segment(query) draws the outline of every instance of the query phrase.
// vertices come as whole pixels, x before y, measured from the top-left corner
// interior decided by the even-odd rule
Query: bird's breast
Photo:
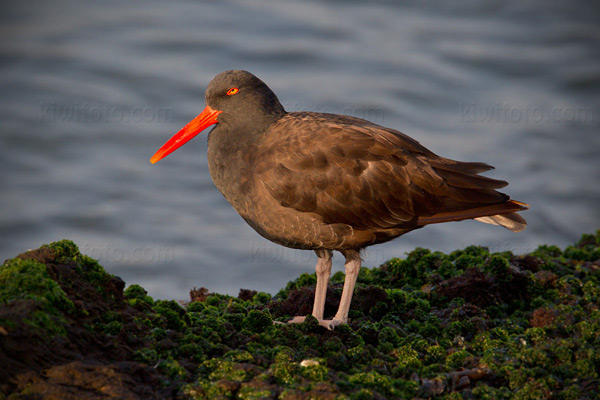
[[[248,211],[248,198],[251,191],[250,185],[251,161],[249,156],[253,151],[251,144],[242,141],[228,140],[220,135],[218,131],[213,131],[209,137],[207,155],[209,171],[213,182],[222,194],[238,213],[244,217]]]

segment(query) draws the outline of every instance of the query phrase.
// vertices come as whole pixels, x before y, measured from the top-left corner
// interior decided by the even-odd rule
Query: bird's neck
[[[281,112],[267,113],[258,113],[248,116],[242,121],[226,116],[220,117],[217,125],[208,133],[208,143],[209,159],[211,152],[216,155],[222,158],[226,158],[232,161],[239,160],[240,157],[236,155],[247,153],[261,142],[264,135],[274,123],[286,114],[282,107]]]
[[[243,217],[246,213],[246,199],[249,190],[252,157],[261,141],[263,135],[266,129],[237,129],[228,124],[219,123],[209,134],[207,155],[209,170],[214,183],[228,201]]]
[[[224,196],[243,217],[245,213],[245,204],[248,192],[252,183],[250,179],[253,155],[271,126],[278,120],[287,114],[275,95],[270,92],[272,96],[260,106],[253,107],[238,113],[222,113],[219,117],[219,121],[216,127],[208,134],[208,163],[211,176],[215,184]]]

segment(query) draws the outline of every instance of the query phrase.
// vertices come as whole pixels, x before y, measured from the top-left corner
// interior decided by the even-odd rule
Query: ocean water
[[[533,1],[525,3],[463,0],[446,5],[429,2],[277,1],[273,0],[205,2],[119,1],[62,0],[39,2],[4,1],[0,9],[0,185],[0,258],[6,259],[45,243],[67,238],[129,284],[140,283],[156,298],[184,299],[192,286],[235,295],[241,287],[274,293],[302,272],[313,272],[316,256],[311,252],[283,248],[260,237],[235,213],[211,182],[206,159],[206,134],[199,136],[162,162],[152,166],[148,159],[173,134],[204,108],[204,88],[213,76],[226,69],[247,69],[266,81],[289,111],[309,110],[352,115],[403,131],[440,155],[464,161],[484,161],[497,167],[487,175],[511,182],[504,192],[532,206],[524,215],[530,226],[518,235],[501,228],[470,221],[425,227],[386,244],[371,247],[364,253],[364,266],[373,267],[419,246],[446,252],[476,243],[497,251],[529,252],[541,244],[569,245],[583,233],[600,229],[600,10],[594,2]],[[343,269],[343,256],[334,257],[334,271]]]

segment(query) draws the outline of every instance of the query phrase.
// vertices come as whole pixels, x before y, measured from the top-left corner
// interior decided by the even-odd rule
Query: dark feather
[[[304,112],[287,114],[268,129],[254,157],[252,176],[256,183],[265,187],[275,203],[295,212],[310,213],[325,224],[344,224],[355,230],[379,232],[373,241],[389,240],[388,235],[400,234],[436,219],[436,215],[457,219],[475,218],[467,211],[507,202],[508,196],[494,190],[505,186],[507,182],[477,175],[493,168],[485,163],[455,161],[437,156],[413,139],[399,132],[360,119],[336,115]]]

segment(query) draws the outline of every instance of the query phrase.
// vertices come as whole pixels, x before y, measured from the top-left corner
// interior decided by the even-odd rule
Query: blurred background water
[[[530,226],[520,234],[472,221],[428,227],[365,251],[365,266],[375,266],[420,246],[444,252],[474,244],[488,246],[493,251],[529,252],[542,243],[564,246],[600,226],[600,10],[595,2],[544,0],[518,2],[461,0],[450,4],[427,1],[398,2],[308,1],[142,1],[40,0],[27,2],[7,1],[1,2],[0,85],[0,259],[10,258],[27,249],[64,238],[73,239],[83,251],[129,283],[140,283],[155,297],[184,299],[192,286],[204,286],[213,291],[236,295],[240,287],[273,293],[303,272],[313,272],[316,257],[312,252],[286,249],[264,240],[243,221],[214,187],[207,169],[205,133],[156,165],[149,164],[149,157],[180,128],[204,108],[204,88],[213,76],[226,69],[246,69],[260,77],[274,90],[288,110],[309,110],[353,115],[403,131],[442,156],[468,161],[485,161],[497,167],[488,176],[508,180],[507,194],[532,206],[525,214]],[[343,269],[340,255],[334,259],[334,271]]]

